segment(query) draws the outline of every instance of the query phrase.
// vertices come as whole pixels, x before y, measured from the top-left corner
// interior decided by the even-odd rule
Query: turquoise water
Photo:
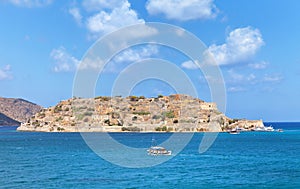
[[[210,149],[202,155],[197,152],[203,133],[196,133],[187,147],[179,154],[169,161],[154,167],[137,169],[120,167],[112,164],[102,159],[89,149],[78,133],[36,133],[16,132],[14,127],[0,127],[0,188],[300,188],[300,123],[271,123],[276,128],[282,128],[286,130],[282,133],[276,132],[250,132],[237,135],[231,135],[227,133],[220,133],[217,139]],[[147,147],[151,145],[151,138],[155,137],[158,143],[168,138],[171,134],[135,133],[112,133],[112,137],[128,145],[136,147]]]

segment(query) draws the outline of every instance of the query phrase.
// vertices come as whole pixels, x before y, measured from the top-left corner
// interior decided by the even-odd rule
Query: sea
[[[80,133],[53,133],[31,132],[18,132],[15,127],[0,126],[0,188],[131,188],[209,188],[300,188],[300,123],[265,123],[265,125],[271,125],[276,129],[283,129],[283,132],[243,132],[238,135],[234,135],[227,133],[219,133],[215,141],[205,153],[199,153],[199,144],[205,133],[195,133],[190,141],[181,152],[173,156],[167,161],[157,165],[148,167],[130,168],[114,164],[106,160],[94,152],[83,139]],[[109,133],[110,136],[125,145],[137,148],[150,147],[154,137],[159,144],[171,137],[172,133]],[[117,154],[118,148],[110,151],[112,157]],[[122,158],[130,160],[124,153]],[[158,155],[151,158],[163,158]]]

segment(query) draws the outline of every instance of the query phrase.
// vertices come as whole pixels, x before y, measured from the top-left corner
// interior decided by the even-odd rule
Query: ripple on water
[[[0,179],[1,187],[8,188],[108,188],[113,186],[117,188],[229,188],[251,188],[256,187],[275,188],[279,187],[286,188],[300,188],[300,132],[289,132],[265,134],[259,133],[244,133],[237,137],[226,134],[220,134],[211,148],[203,154],[198,153],[199,140],[204,135],[196,134],[190,144],[179,154],[169,161],[154,167],[139,169],[122,168],[105,161],[92,152],[82,139],[79,134],[69,133],[32,133],[6,132],[1,127],[0,136]],[[148,135],[119,134],[114,136],[130,144],[140,145],[138,141],[142,141],[146,144],[140,144],[141,147],[147,146],[149,142],[144,137]],[[163,140],[169,136],[161,134],[154,137]]]

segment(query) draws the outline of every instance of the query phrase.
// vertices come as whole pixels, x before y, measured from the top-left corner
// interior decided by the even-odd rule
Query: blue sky
[[[99,38],[121,27],[138,23],[151,22],[161,22],[179,26],[192,33],[204,42],[214,56],[222,71],[227,89],[227,107],[226,114],[230,117],[257,119],[262,119],[266,121],[300,121],[300,53],[300,14],[299,10],[300,2],[295,0],[281,1],[266,0],[262,1],[253,0],[243,1],[229,0],[225,1],[203,0],[187,0],[183,1],[173,0],[92,0],[88,1],[22,0],[1,0],[0,5],[0,88],[0,96],[9,97],[20,97],[34,102],[46,107],[54,105],[61,100],[71,98],[74,75],[81,59],[92,44]],[[173,62],[188,74],[195,84],[202,100],[210,101],[210,94],[209,89],[201,74],[187,58],[164,47],[147,45],[125,50],[117,56],[107,67],[106,71],[103,75],[103,85],[96,91],[97,95],[109,95],[109,87],[120,70],[134,60],[155,57],[163,58]],[[148,81],[139,85],[133,90],[133,94],[149,96],[160,93],[167,94],[174,92],[172,88],[157,81]]]

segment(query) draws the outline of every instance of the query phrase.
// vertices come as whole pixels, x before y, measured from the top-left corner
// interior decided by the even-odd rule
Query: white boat
[[[240,134],[240,131],[237,129],[233,129],[228,132],[230,134]]]
[[[267,126],[269,127],[265,127],[265,131],[273,132],[274,130],[275,129],[271,126]]]
[[[256,128],[252,131],[265,131],[264,127],[254,127]]]
[[[252,131],[266,132],[273,132],[274,130],[275,129],[271,126],[266,127],[264,126],[259,126],[261,127],[257,127]]]
[[[242,129],[237,126],[236,128],[235,126],[235,128],[228,131],[229,134],[240,134],[240,131],[244,131]]]
[[[172,151],[168,150],[167,151],[164,147],[158,146],[151,146],[147,151],[149,156],[150,155],[171,155],[172,153]]]
[[[283,129],[277,129],[277,132],[283,132]]]

